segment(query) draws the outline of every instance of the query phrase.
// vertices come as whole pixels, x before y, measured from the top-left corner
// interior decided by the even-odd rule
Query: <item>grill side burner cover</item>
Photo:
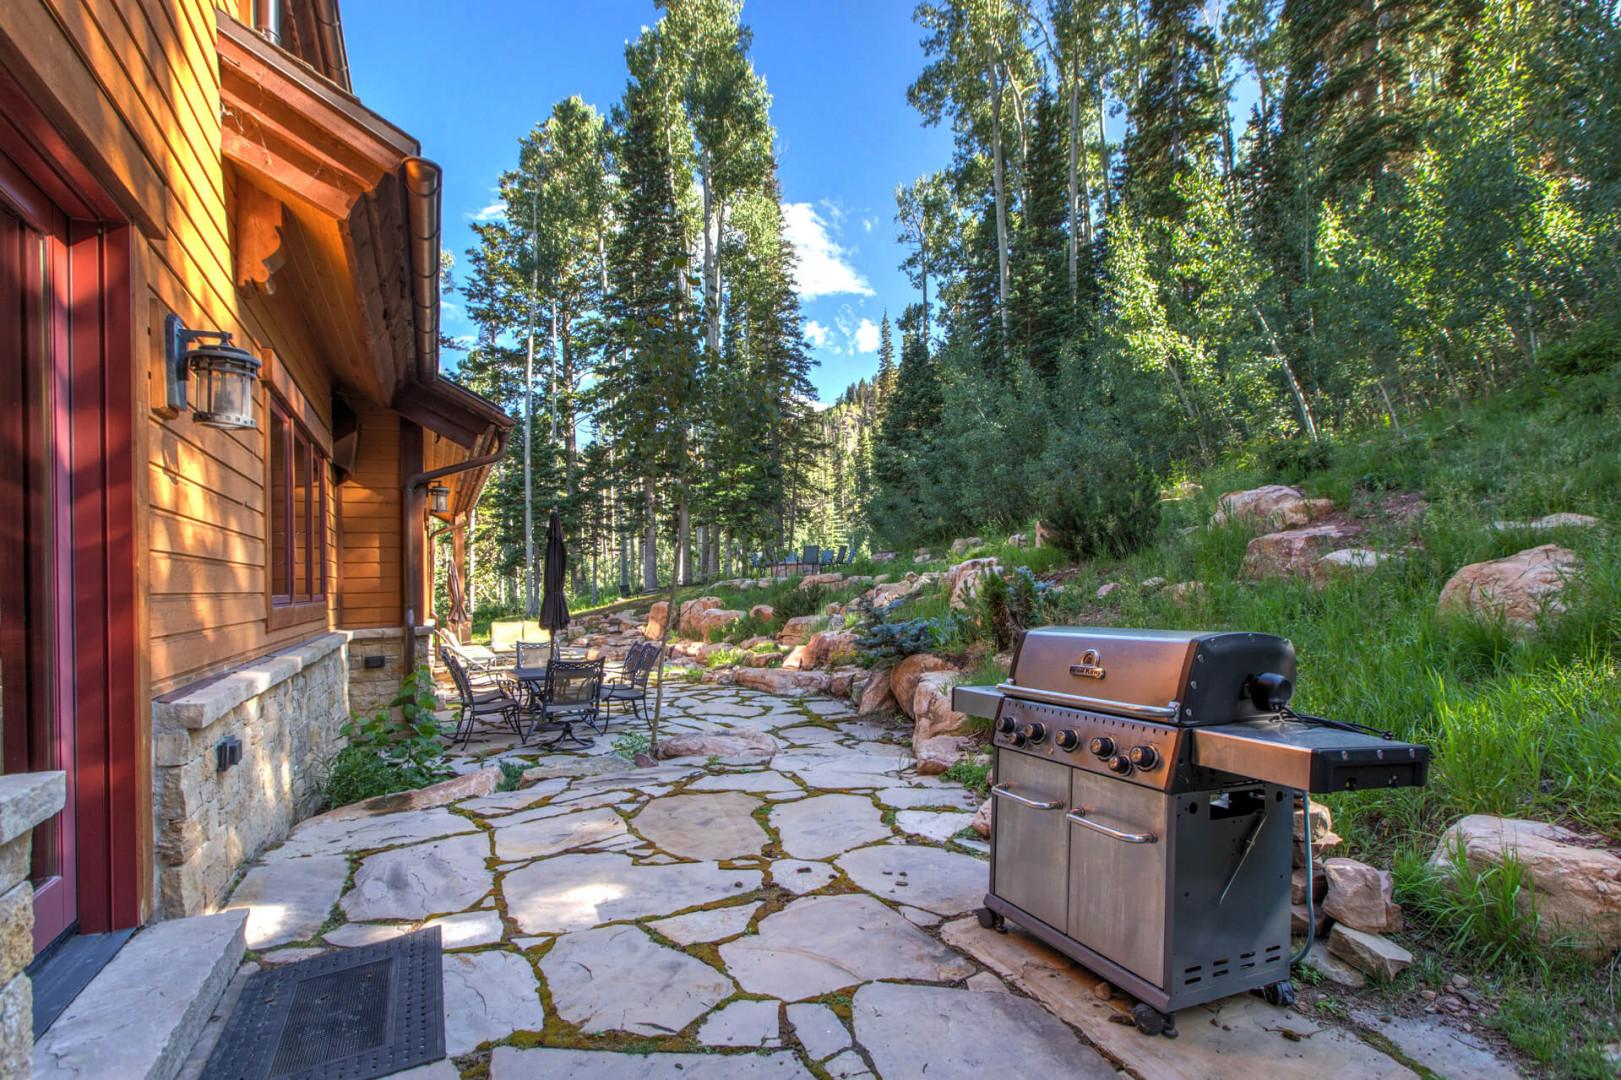
[[[1191,727],[1229,723],[1266,715],[1250,699],[1246,689],[1250,678],[1266,672],[1294,681],[1297,669],[1292,642],[1274,635],[1239,632],[1198,632],[1059,626],[1031,630],[1021,639],[1009,681],[1000,688],[1010,696],[1120,713],[1128,716]]]

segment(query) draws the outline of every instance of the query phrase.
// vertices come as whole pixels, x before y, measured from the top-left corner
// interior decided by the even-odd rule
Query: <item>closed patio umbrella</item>
[[[567,555],[559,511],[554,507],[551,511],[547,531],[543,573],[543,598],[540,615],[540,625],[550,632],[552,659],[556,658],[558,650],[558,633],[569,625],[570,619],[565,592]]]

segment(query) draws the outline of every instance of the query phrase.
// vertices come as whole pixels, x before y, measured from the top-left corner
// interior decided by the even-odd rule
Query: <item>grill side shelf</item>
[[[1301,722],[1271,719],[1194,729],[1192,755],[1195,766],[1241,777],[1252,778],[1313,793],[1418,786],[1425,784],[1431,751],[1425,746]]]

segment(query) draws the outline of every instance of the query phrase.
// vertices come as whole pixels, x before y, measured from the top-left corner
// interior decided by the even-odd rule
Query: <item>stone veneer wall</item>
[[[23,970],[33,959],[34,941],[33,891],[29,878],[31,863],[31,836],[33,828],[61,810],[65,799],[65,773],[59,772],[0,775],[0,1077],[30,1076],[33,1045],[33,996],[30,980]]]
[[[219,904],[239,865],[284,836],[296,822],[318,810],[323,799],[328,763],[341,745],[339,730],[350,716],[349,633],[340,631],[323,634],[292,649],[256,660],[215,680],[153,703],[153,751],[156,905],[160,918],[212,912]],[[216,768],[216,744],[232,735],[242,742],[241,763],[222,772]]]
[[[403,645],[404,633],[401,627],[350,630],[351,641],[348,660],[350,707],[354,712],[369,716],[383,708],[395,697],[406,674]],[[415,627],[415,652],[418,665],[425,663],[437,673],[438,664],[432,626]],[[366,668],[365,657],[384,657],[383,667]]]

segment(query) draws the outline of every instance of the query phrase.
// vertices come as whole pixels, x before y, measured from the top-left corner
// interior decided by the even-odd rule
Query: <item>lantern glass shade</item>
[[[261,362],[249,352],[225,343],[200,346],[187,355],[196,384],[196,405],[194,417],[198,423],[218,428],[237,429],[255,429],[254,390]]]
[[[451,490],[447,485],[435,483],[428,487],[429,505],[430,512],[437,514],[449,513],[450,508],[450,498]]]

